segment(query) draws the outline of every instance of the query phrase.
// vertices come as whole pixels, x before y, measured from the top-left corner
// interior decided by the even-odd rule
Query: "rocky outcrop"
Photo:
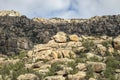
[[[67,37],[65,33],[63,32],[59,32],[54,36],[53,37],[56,42],[62,43],[67,42]]]
[[[0,16],[20,16],[22,15],[18,12],[13,10],[10,11],[5,10],[1,11],[0,12]]]
[[[28,52],[20,52],[22,53],[14,56],[12,56],[0,55],[0,79],[3,80],[28,80],[26,79],[33,80],[99,80],[97,79],[104,80],[119,80],[120,74],[120,50],[115,48],[114,47],[114,39],[118,38],[112,38],[108,36],[100,36],[96,37],[94,36],[90,36],[84,35],[78,36],[75,34],[67,34],[63,32],[59,32],[52,36],[50,41],[44,44],[37,44],[30,50],[29,51],[28,46],[26,43],[26,38],[21,38],[18,40],[20,49],[28,50]],[[54,39],[53,37],[55,36],[57,36],[57,40],[59,40],[60,41],[56,41],[56,37]],[[60,36],[65,37],[65,42],[62,37]]]
[[[104,16],[98,17],[98,16],[90,18],[91,19],[59,19],[61,18],[44,19],[38,18],[30,19],[25,16],[21,15],[17,12],[13,11],[1,11],[0,14],[1,14],[0,17],[0,53],[7,54],[19,53],[20,50],[27,50],[31,48],[32,44],[46,43],[50,40],[52,39],[50,38],[58,32],[62,31],[68,34],[75,34],[79,36],[84,35],[90,35],[97,36],[101,35],[116,36],[120,34],[120,28],[119,30],[120,24],[119,26],[120,19],[120,15]],[[73,35],[71,36],[70,37],[71,41],[78,41],[78,40],[77,36]],[[24,38],[24,42],[22,42],[19,40],[17,40],[21,38]],[[65,38],[66,37],[62,38],[65,39]],[[26,38],[26,42],[25,40]],[[19,43],[20,41],[20,45]]]

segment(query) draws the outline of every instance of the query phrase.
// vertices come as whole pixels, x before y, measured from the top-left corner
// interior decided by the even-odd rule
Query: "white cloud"
[[[54,17],[71,18],[87,18],[98,15],[104,15],[115,14],[119,14],[120,12],[120,4],[119,6],[120,0],[0,0],[0,10],[14,10],[18,11],[23,14],[28,16],[29,17],[33,18],[34,17],[38,17],[49,18]]]

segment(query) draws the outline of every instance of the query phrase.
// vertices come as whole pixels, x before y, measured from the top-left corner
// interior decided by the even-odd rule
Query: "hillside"
[[[36,18],[30,19],[16,11],[0,11],[0,80],[120,80],[120,15],[97,16],[89,19],[68,19],[54,18],[48,19]]]

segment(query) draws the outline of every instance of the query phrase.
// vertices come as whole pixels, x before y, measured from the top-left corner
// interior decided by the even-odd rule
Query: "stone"
[[[120,34],[119,36],[113,39],[113,44],[115,49],[119,49],[120,51]]]
[[[105,40],[109,37],[105,35],[100,37],[102,38],[101,39]]]
[[[114,53],[114,48],[112,47],[108,47],[108,52],[110,53]]]
[[[58,32],[54,37],[53,35],[53,39],[57,42],[59,43],[63,43],[67,42],[67,37],[65,33],[63,32]]]
[[[49,76],[45,77],[46,78],[42,80],[64,80],[66,79],[62,76],[58,75],[54,76]]]
[[[59,75],[64,75],[68,74],[72,71],[74,70],[70,67],[65,66],[64,65],[63,70],[57,71],[56,74]]]
[[[39,61],[37,62],[33,64],[32,63],[32,68],[41,68],[39,67],[43,65],[43,61]]]
[[[62,53],[64,58],[68,58],[72,57],[75,58],[76,56],[74,52],[70,50],[61,50]]]
[[[0,16],[20,16],[22,15],[18,12],[13,10],[9,11],[5,10],[1,10],[3,11],[0,11]]]
[[[71,75],[70,73],[68,76],[68,80],[81,80],[85,78],[86,74],[85,72],[79,71],[78,73]]]
[[[75,67],[78,69],[80,70],[78,71],[82,71],[86,70],[86,64],[84,63],[77,63],[79,64]]]
[[[35,71],[37,71],[41,74],[45,75],[45,74],[49,72],[49,69],[42,69],[38,70]]]
[[[96,56],[94,55],[96,54],[91,53],[86,53],[86,58],[89,59]]]
[[[27,50],[31,49],[33,45],[31,41],[26,38],[18,38],[17,44],[18,48],[22,49]]]
[[[99,72],[97,73],[104,71],[106,68],[106,64],[101,62],[87,62],[87,65],[91,65],[93,69],[94,72]]]
[[[72,58],[70,57],[75,58],[76,56],[76,55],[72,50],[66,49],[58,49],[53,51],[52,52],[51,57],[55,58],[53,59],[62,58]]]
[[[97,44],[97,47],[99,51],[100,55],[104,56],[106,51],[107,51],[106,47],[105,47],[101,44]]]
[[[87,40],[88,39],[87,36],[81,35],[81,37],[83,40]]]
[[[59,63],[66,63],[71,62],[75,62],[75,60],[73,59],[66,58],[63,58],[59,59],[54,59],[48,62],[51,64],[58,62]]]
[[[4,80],[2,77],[2,75],[0,75],[0,80]]]
[[[116,73],[120,73],[120,69],[116,69],[115,71]]]
[[[116,80],[120,80],[120,72],[119,74],[115,74],[115,78]]]
[[[73,34],[74,35],[69,35],[69,39],[72,41],[76,41],[75,42],[79,41],[79,37],[77,35]]]
[[[45,59],[50,60],[51,58],[50,54],[51,55],[52,54],[52,50],[46,50],[44,51],[38,52],[36,56],[36,59]]]
[[[30,69],[34,66],[31,64],[25,64],[25,68]]]
[[[100,56],[89,52],[90,53],[86,53],[86,57],[88,60],[92,58],[96,58],[100,61],[104,58]]]
[[[27,53],[27,57],[33,57],[34,53],[34,51],[33,50],[29,50]]]
[[[40,66],[40,69],[44,69],[51,68],[51,65],[49,64],[44,64]]]
[[[75,42],[71,41],[66,43],[66,47],[82,47],[82,43],[80,42]]]
[[[44,44],[38,44],[33,46],[35,47],[33,48],[34,50],[32,51],[37,52],[49,50],[52,48],[50,47],[49,47]]]
[[[56,51],[52,51],[51,56],[55,59],[59,58],[58,57],[58,53]]]
[[[82,47],[79,47],[73,48],[73,51],[76,52],[83,52],[87,49],[86,48],[81,46]]]
[[[18,76],[17,80],[41,80],[34,74],[29,73],[25,74]]]
[[[95,39],[97,40],[93,40],[94,44],[100,44],[105,40],[101,39]]]
[[[98,80],[94,78],[93,78],[89,78],[89,80]]]

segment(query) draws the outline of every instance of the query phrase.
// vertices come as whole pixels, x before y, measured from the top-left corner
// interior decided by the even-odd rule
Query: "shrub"
[[[116,58],[109,56],[108,58],[107,56],[106,67],[107,67],[105,71],[104,72],[105,77],[109,79],[110,80],[115,80],[115,75],[114,77],[115,71],[116,68],[117,70],[120,66],[119,63],[120,65],[120,61],[116,60]]]
[[[56,63],[51,64],[51,66],[50,71],[45,75],[47,76],[51,76],[55,75],[56,72],[62,70],[62,67],[60,67],[60,64],[63,64],[61,63],[56,62]]]
[[[86,57],[85,53],[84,53],[80,51],[74,51],[79,57],[84,58]]]
[[[26,57],[26,51],[20,51],[19,54],[15,54],[11,56],[7,57],[10,58],[17,59],[15,58],[24,59],[22,58]]]
[[[96,62],[100,62],[100,61],[97,57],[93,56],[95,57],[91,57],[89,60],[89,61]]]
[[[94,42],[90,40],[85,40],[87,41],[83,41],[82,45],[86,48],[85,52],[88,52],[95,48],[95,46]]]
[[[85,63],[86,62],[86,58],[77,57],[76,59],[75,57],[75,62],[78,63]]]
[[[93,72],[94,73],[93,69],[91,65],[90,65],[88,66],[87,66],[86,79],[88,80],[90,78],[94,77],[94,76]]]
[[[70,74],[74,74],[78,72],[79,70],[76,68],[74,68],[78,65],[77,64],[76,62],[69,62],[68,61],[67,66],[72,68],[74,70],[70,71]]]
[[[8,77],[12,79],[10,80],[17,80],[17,77],[22,74],[29,73],[37,74],[37,76],[41,77],[40,73],[39,75],[34,71],[30,69],[26,69],[24,63],[25,62],[20,62],[22,61],[18,62],[14,64],[7,64],[3,66],[0,70],[0,75],[2,75],[3,79],[4,80],[6,80],[6,76],[10,76]]]
[[[102,44],[103,46],[108,47],[110,44],[112,47],[112,40],[105,40],[107,41],[103,41]]]

